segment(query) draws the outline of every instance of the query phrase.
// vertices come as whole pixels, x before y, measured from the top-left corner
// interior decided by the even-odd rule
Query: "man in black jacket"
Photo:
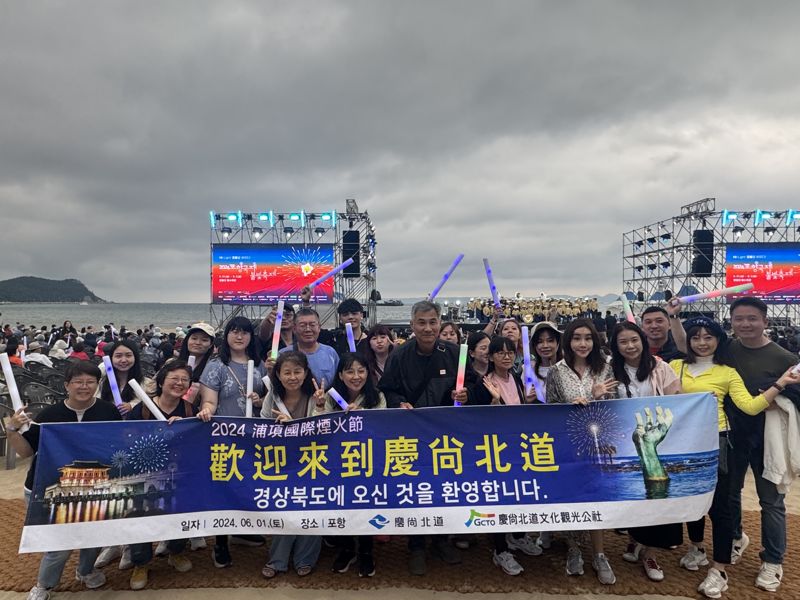
[[[412,306],[411,328],[415,336],[394,350],[389,356],[379,387],[386,397],[388,407],[410,409],[451,405],[456,401],[464,404],[467,400],[466,389],[454,391],[458,364],[459,350],[456,345],[438,339],[440,324],[440,310],[438,305],[428,301],[421,301]],[[424,575],[426,571],[425,536],[410,536],[408,544],[410,553],[408,570],[415,575]],[[432,536],[432,551],[448,564],[460,564],[461,557],[457,550],[450,544],[447,536]]]

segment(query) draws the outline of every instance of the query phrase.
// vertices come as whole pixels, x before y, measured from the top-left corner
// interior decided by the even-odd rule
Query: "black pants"
[[[492,540],[495,548],[495,552],[498,554],[509,550],[506,540],[506,533],[492,533]],[[516,532],[511,535],[515,539],[521,539],[525,536],[525,532],[522,533]]]
[[[337,546],[343,550],[355,553],[356,551],[356,541],[358,548],[358,554],[372,554],[373,548],[373,536],[342,536],[337,541]]]
[[[410,551],[419,550],[424,550],[426,546],[426,541],[429,536],[433,545],[447,543],[448,543],[448,535],[432,535],[428,536],[424,535],[414,535],[412,536],[408,536],[408,548]]]

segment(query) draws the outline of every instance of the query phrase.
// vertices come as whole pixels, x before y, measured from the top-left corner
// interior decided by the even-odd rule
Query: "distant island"
[[[29,276],[24,276],[11,279],[0,281],[0,302],[9,303],[108,303],[91,292],[81,281],[75,279],[53,280]]]

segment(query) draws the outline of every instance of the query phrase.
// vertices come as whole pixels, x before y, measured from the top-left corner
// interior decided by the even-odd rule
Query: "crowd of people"
[[[455,404],[504,406],[544,402],[582,405],[611,399],[659,396],[693,392],[712,392],[717,399],[720,449],[718,479],[709,513],[712,534],[710,548],[704,539],[704,519],[686,524],[689,543],[676,563],[691,572],[709,566],[698,592],[717,599],[728,589],[727,568],[738,561],[750,543],[741,526],[741,492],[747,470],[752,469],[761,506],[761,567],[754,585],[773,592],[781,585],[786,544],[785,488],[765,478],[765,446],[776,433],[766,429],[764,414],[767,410],[797,411],[800,376],[792,371],[799,358],[766,337],[767,306],[758,299],[744,297],[730,306],[731,339],[715,320],[697,316],[681,322],[679,300],[644,309],[638,323],[621,322],[607,313],[601,333],[592,318],[572,318],[563,329],[552,321],[538,320],[525,340],[519,319],[494,313],[483,330],[464,336],[457,323],[442,322],[439,305],[424,300],[412,306],[409,339],[399,339],[389,326],[363,327],[364,308],[353,298],[339,304],[340,329],[322,330],[319,315],[306,301],[298,311],[287,304],[282,315],[278,359],[270,355],[276,309],[258,324],[240,316],[229,319],[220,335],[208,324],[198,323],[166,335],[154,326],[133,332],[107,326],[99,336],[88,327],[79,333],[68,320],[61,328],[15,330],[4,328],[6,351],[21,364],[19,347],[26,346],[25,362],[46,347],[43,358],[57,348],[72,357],[65,373],[67,399],[43,410],[33,419],[22,409],[6,420],[9,441],[20,456],[34,456],[25,485],[26,499],[31,492],[40,423],[155,418],[136,399],[129,382],[140,382],[167,419],[196,417],[207,422],[214,416],[244,417],[249,359],[255,362],[250,400],[260,416],[284,422],[342,410],[328,392],[332,387],[347,401],[349,410],[421,409]],[[104,567],[120,558],[119,568],[132,568],[131,589],[146,587],[153,544],[135,544],[127,548],[82,549],[76,576],[90,589],[105,583]],[[658,582],[666,577],[653,549],[675,550],[683,545],[683,523],[629,528],[629,543],[622,560],[641,563],[644,576]],[[261,575],[269,580],[292,568],[302,577],[311,574],[317,566],[323,541],[319,536],[274,535]],[[590,564],[599,581],[610,586],[616,581],[611,558],[604,551],[604,530],[563,533],[568,548],[564,569],[570,577],[584,574],[583,546],[589,538]],[[469,536],[409,536],[408,565],[410,574],[424,576],[430,556],[456,566],[472,543]],[[552,533],[491,534],[493,564],[512,577],[523,572],[516,553],[537,556],[551,547]],[[376,573],[372,536],[331,538],[338,550],[331,569],[344,574],[353,564],[361,577],[370,577]],[[29,600],[44,600],[59,582],[70,551],[45,553]],[[193,567],[184,549],[205,547],[205,540],[169,540],[158,544],[155,553],[169,555],[169,563],[180,573]],[[216,537],[212,551],[214,566],[222,568],[232,565],[231,542],[259,546],[266,543],[261,536]],[[110,355],[124,403],[116,409],[108,382],[91,359]],[[467,343],[469,359],[464,388],[455,389],[460,343]],[[529,345],[537,385],[527,390],[523,382],[523,349]],[[351,353],[344,325],[351,325],[356,351]],[[155,373],[145,374],[144,362],[154,365]]]

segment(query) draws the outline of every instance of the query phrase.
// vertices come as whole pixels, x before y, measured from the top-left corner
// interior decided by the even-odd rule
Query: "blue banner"
[[[281,424],[265,419],[215,418],[209,424],[191,418],[170,424],[156,421],[43,425],[35,481],[19,551],[30,552],[235,533],[335,535],[450,533],[490,531],[603,529],[695,520],[708,511],[716,482],[718,447],[716,400],[710,393],[597,402],[587,405],[527,405],[340,412]]]

